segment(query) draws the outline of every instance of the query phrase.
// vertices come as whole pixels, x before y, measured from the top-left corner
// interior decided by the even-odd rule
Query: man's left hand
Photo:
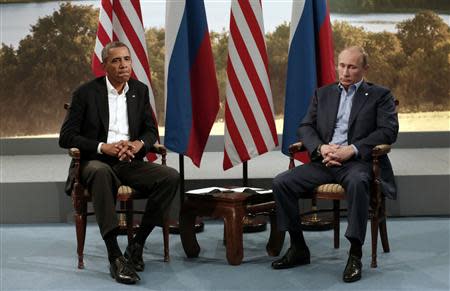
[[[143,145],[144,145],[142,141],[138,140],[136,140],[132,142],[129,142],[131,148],[131,152],[134,154],[136,154],[142,149]]]

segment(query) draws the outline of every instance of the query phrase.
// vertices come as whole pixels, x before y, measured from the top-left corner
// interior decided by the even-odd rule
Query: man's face
[[[367,66],[363,68],[363,57],[361,53],[357,50],[353,50],[345,50],[341,52],[338,58],[338,68],[339,80],[343,87],[347,89],[349,86],[358,82],[362,79],[365,74],[367,70]]]
[[[105,71],[110,81],[113,85],[117,84],[121,84],[127,82],[130,78],[132,70],[131,58],[129,51],[126,47],[118,47],[114,48],[111,48],[107,57],[103,64],[104,71]]]

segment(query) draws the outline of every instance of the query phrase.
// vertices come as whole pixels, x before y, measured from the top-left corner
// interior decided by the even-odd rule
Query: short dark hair
[[[124,47],[125,47],[129,50],[128,46],[124,43],[119,41],[113,41],[104,46],[104,47],[101,52],[102,62],[103,63],[104,63],[109,55],[109,50],[113,48]]]

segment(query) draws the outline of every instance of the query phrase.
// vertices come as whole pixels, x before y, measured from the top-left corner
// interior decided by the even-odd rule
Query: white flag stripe
[[[230,110],[230,114],[233,119],[237,129],[250,155],[251,149],[256,150],[256,145],[252,137],[250,130],[247,125],[244,115],[243,115],[232,89],[228,82],[226,89],[228,106]]]
[[[292,16],[291,20],[290,31],[289,48],[290,48],[293,37],[299,23],[302,14],[304,9],[305,1],[306,0],[293,0],[292,11]]]
[[[271,91],[270,84],[267,71],[264,62],[254,39],[250,29],[241,10],[239,9],[233,10],[233,14],[236,20],[236,23],[241,23],[243,24],[237,27],[241,35],[245,45],[251,57],[259,78],[266,94],[269,100],[272,100],[272,96]],[[273,112],[273,105],[270,106]]]
[[[248,75],[235,47],[232,36],[229,40],[230,45],[229,52],[230,60],[233,66],[235,73],[240,84],[245,94],[250,105],[258,127],[264,140],[266,146],[270,149],[275,146],[270,129],[255,92]]]
[[[134,7],[131,2],[127,1],[122,1],[121,3],[124,11],[127,16],[128,19],[131,24],[133,29],[138,37],[143,48],[146,48],[145,31],[140,19]],[[147,57],[147,50],[144,50],[144,51]]]
[[[264,26],[262,10],[262,5],[259,0],[250,0],[250,5],[257,20],[260,30],[264,35]]]
[[[102,26],[106,33],[112,41],[113,28],[111,20],[104,9],[102,5],[100,8],[99,22]],[[101,53],[101,52],[104,46],[103,45],[100,41],[98,36],[97,34],[96,40],[95,47],[94,51],[101,63],[102,60]]]
[[[225,125],[225,131],[224,138],[225,150],[233,166],[242,162],[239,156],[232,139],[230,135],[226,124]]]
[[[186,1],[185,0],[181,1],[166,1],[166,16],[165,39],[165,99],[165,108],[167,108],[167,95],[168,73],[168,69],[170,61],[178,34],[178,30],[180,26],[184,13]]]

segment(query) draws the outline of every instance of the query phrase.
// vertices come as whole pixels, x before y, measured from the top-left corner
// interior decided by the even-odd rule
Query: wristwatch
[[[316,150],[316,153],[318,157],[319,157],[323,156],[321,154],[321,148],[323,144],[319,144],[319,145]]]

